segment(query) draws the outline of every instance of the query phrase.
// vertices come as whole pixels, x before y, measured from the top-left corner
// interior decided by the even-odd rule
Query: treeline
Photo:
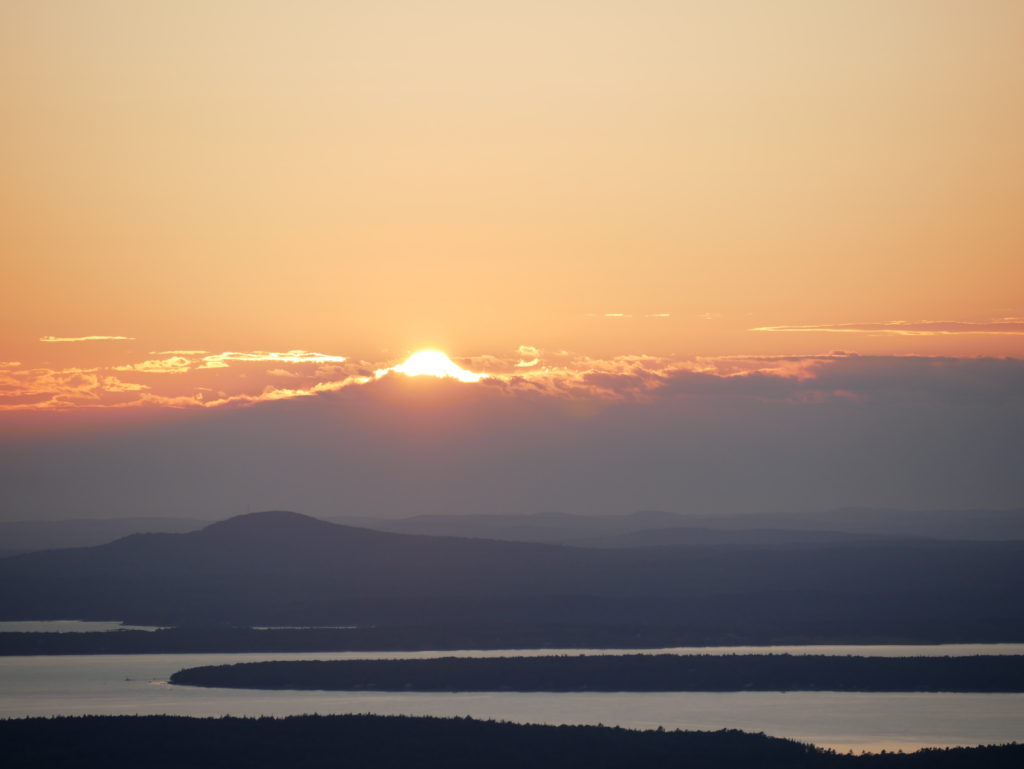
[[[525,725],[460,718],[348,715],[253,719],[228,717],[213,719],[161,716],[94,716],[0,721],[0,737],[4,766],[11,769],[67,769],[85,767],[112,769],[149,769],[246,767],[250,769],[309,769],[355,767],[418,769],[510,768],[561,769],[565,767],[655,769],[674,767],[701,769],[963,769],[984,766],[993,769],[1016,769],[1024,763],[1024,744],[848,756],[789,740],[731,730],[711,732],[641,731],[599,726],[557,726]]]
[[[366,627],[349,629],[312,628],[259,630],[235,627],[182,627],[157,630],[72,633],[0,633],[0,655],[344,651],[392,651],[486,649],[659,648],[683,646],[801,644],[944,643],[1024,641],[1024,627],[1017,621],[977,623],[967,629],[962,625],[891,625],[871,627],[864,625],[833,623],[803,624],[786,617],[778,626],[756,632],[745,632],[730,626],[712,627],[640,624],[466,624]]]
[[[412,691],[536,691],[559,692],[592,691],[786,691],[805,690],[899,692],[920,691],[971,692],[1024,692],[1024,656],[917,657],[903,658],[805,655],[680,655],[664,654],[477,658],[262,662],[189,668],[172,674],[172,684],[231,688]]]

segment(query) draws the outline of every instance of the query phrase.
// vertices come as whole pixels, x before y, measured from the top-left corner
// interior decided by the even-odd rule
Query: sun
[[[413,354],[401,364],[393,367],[391,371],[402,373],[408,376],[430,376],[440,378],[453,378],[463,382],[477,382],[487,377],[486,374],[475,373],[462,368],[455,363],[443,352],[436,350],[422,350]]]

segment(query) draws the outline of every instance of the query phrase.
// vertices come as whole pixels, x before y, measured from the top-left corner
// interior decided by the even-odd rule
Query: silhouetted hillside
[[[1020,621],[1024,616],[1020,593],[1024,578],[1024,543],[965,543],[947,542],[816,544],[766,548],[731,546],[607,550],[485,540],[401,535],[338,525],[294,513],[270,512],[239,516],[187,534],[137,534],[103,546],[23,554],[0,561],[0,619],[120,619],[139,624],[346,625],[454,622],[648,622],[713,627],[722,633],[789,628],[840,621],[884,629],[887,623],[974,623]]]
[[[424,515],[402,518],[341,517],[338,522],[385,531],[438,536],[457,536],[603,547],[642,546],[654,544],[775,544],[889,539],[935,539],[989,541],[1024,540],[1024,509],[1004,510],[913,511],[901,510],[845,509],[817,513],[687,514],[648,510],[624,515],[577,515],[551,512],[525,515]]]
[[[790,740],[732,730],[711,732],[641,731],[599,726],[558,726],[526,725],[460,718],[348,715],[250,719],[226,717],[217,719],[158,716],[94,716],[0,721],[0,743],[5,767],[12,769],[65,769],[89,767],[108,769],[221,769],[226,766],[253,769],[323,769],[338,767],[372,767],[376,769],[522,769],[563,769],[567,767],[651,769],[829,769],[833,767],[903,769],[1017,769],[1024,760],[1024,746],[1014,745],[919,751],[911,754],[841,755]]]
[[[765,529],[757,528],[730,530],[679,526],[666,528],[648,529],[617,534],[573,538],[571,542],[574,546],[615,548],[630,547],[654,547],[720,545],[771,546],[782,545],[848,543],[922,538],[900,538],[878,535],[792,529]]]
[[[209,521],[190,518],[162,517],[131,517],[127,518],[109,518],[26,521],[0,521],[0,556],[24,552],[59,548],[88,547],[107,543],[134,533],[180,533],[196,530],[208,525]]]

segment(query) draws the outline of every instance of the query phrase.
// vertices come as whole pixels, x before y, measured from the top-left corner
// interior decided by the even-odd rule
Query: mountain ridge
[[[21,554],[0,561],[0,619],[116,619],[138,624],[354,625],[445,621],[460,622],[713,622],[735,626],[860,617],[872,622],[907,617],[946,622],[1022,617],[1019,586],[1024,583],[1024,542],[977,543],[917,541],[807,543],[772,547],[726,545],[620,549],[581,548],[563,545],[391,533],[340,525],[283,510],[235,517],[189,533],[133,535],[102,546]]]

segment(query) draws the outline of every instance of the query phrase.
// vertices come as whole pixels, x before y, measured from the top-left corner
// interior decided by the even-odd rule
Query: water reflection
[[[326,659],[449,656],[452,652],[406,653],[202,654],[0,657],[0,717],[70,714],[172,714],[200,716],[365,713],[479,717],[521,722],[619,725],[632,728],[703,729],[735,728],[793,738],[840,750],[916,749],[925,746],[972,745],[1024,740],[1024,694],[791,692],[685,693],[447,693],[250,691],[169,686],[163,682],[176,670],[190,666],[276,659]],[[462,655],[497,656],[508,652],[461,652]]]

